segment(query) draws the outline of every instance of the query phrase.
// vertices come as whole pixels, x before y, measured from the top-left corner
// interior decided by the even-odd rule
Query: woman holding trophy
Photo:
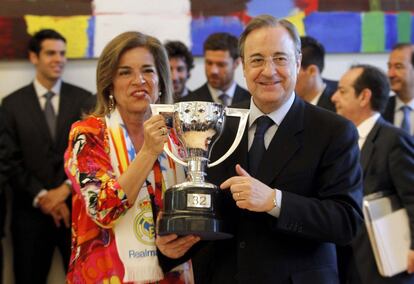
[[[67,279],[68,283],[149,283],[153,282],[170,283],[178,278],[185,279],[180,283],[188,283],[190,269],[185,268],[177,272],[166,272],[188,259],[188,250],[200,239],[195,236],[178,237],[174,235],[159,236],[155,237],[155,223],[157,215],[162,206],[162,195],[164,190],[184,180],[185,176],[183,168],[172,161],[163,151],[164,143],[168,142],[169,147],[173,152],[175,144],[169,138],[164,119],[161,115],[151,116],[150,104],[161,102],[166,103],[171,100],[171,83],[167,56],[161,43],[155,38],[136,32],[126,32],[113,39],[104,49],[99,59],[97,69],[97,105],[94,113],[72,126],[65,158],[66,171],[73,184],[72,233],[72,253]]]

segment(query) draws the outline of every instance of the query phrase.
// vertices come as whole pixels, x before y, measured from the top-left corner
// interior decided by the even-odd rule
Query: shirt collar
[[[253,97],[251,99],[250,107],[249,124],[249,128],[252,126],[256,119],[260,117],[261,116],[266,115],[271,118],[276,125],[279,126],[292,106],[295,99],[295,93],[293,92],[287,101],[283,104],[276,110],[270,113],[266,114],[265,114],[254,104]]]
[[[412,99],[408,102],[410,103],[405,104],[398,96],[395,96],[396,100],[395,108],[395,112],[399,111],[401,107],[405,105],[410,106],[414,111],[414,99]]]
[[[189,89],[188,88],[184,88],[183,93],[182,91],[181,97],[184,97],[188,95],[189,93]]]
[[[358,133],[360,138],[362,138],[366,139],[372,129],[379,118],[380,116],[381,115],[377,112],[374,113],[374,114],[365,120],[360,124],[357,127]]]
[[[224,91],[220,90],[214,88],[208,84],[207,85],[211,95],[212,95],[214,101],[218,101],[218,97],[222,94],[224,93],[228,95],[231,98],[233,98],[235,93],[236,85],[237,85],[235,81],[233,81],[233,82],[229,88]]]
[[[33,83],[36,93],[39,98],[44,96],[49,90],[48,90],[35,78]],[[61,85],[62,81],[60,80],[59,79],[51,89],[50,91],[52,91],[55,95],[59,95],[60,93]]]

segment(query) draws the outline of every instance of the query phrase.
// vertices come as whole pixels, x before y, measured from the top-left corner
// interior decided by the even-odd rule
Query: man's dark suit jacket
[[[238,209],[228,190],[226,190],[222,208],[225,220],[229,227],[228,231],[236,235],[231,239],[208,243],[194,258],[195,276],[199,283],[307,283],[330,284],[338,282],[335,243],[342,244],[349,243],[355,235],[362,222],[361,204],[362,200],[362,177],[359,164],[358,137],[355,127],[348,121],[331,112],[311,105],[296,97],[294,103],[279,127],[269,146],[259,167],[256,178],[271,187],[280,189],[283,193],[280,216],[276,218],[264,212],[259,213]],[[246,130],[239,146],[230,157],[217,167],[210,168],[206,178],[218,186],[228,178],[236,175],[234,166],[239,163],[244,169],[248,170],[248,138]],[[221,156],[229,147],[237,130],[237,120],[228,119],[222,136],[212,150],[212,162]],[[234,106],[248,108],[248,104]]]
[[[63,154],[67,147],[68,140],[68,136],[72,123],[80,119],[83,111],[91,110],[94,103],[94,99],[88,91],[62,81],[57,122],[56,138],[54,142],[50,135],[45,117],[38,100],[33,84],[30,84],[16,91],[3,99],[2,105],[4,109],[7,126],[12,136],[13,141],[19,148],[21,152],[22,166],[27,172],[25,179],[20,178],[11,182],[18,202],[15,204],[19,208],[29,208],[33,209],[33,200],[40,190],[54,188],[62,184],[67,178],[64,171],[63,164]]]
[[[40,209],[33,207],[33,201],[36,195],[43,189],[53,189],[62,184],[67,178],[64,171],[64,165],[63,155],[67,147],[69,131],[72,123],[80,119],[83,111],[89,110],[93,107],[95,98],[85,90],[67,83],[62,82],[60,94],[60,101],[57,122],[57,128],[55,142],[51,137],[44,114],[32,83],[16,91],[4,98],[2,103],[4,111],[6,126],[10,134],[11,141],[16,148],[19,162],[13,169],[13,173],[9,179],[13,194],[13,206],[11,227],[15,253],[22,253],[15,257],[15,269],[23,268],[32,262],[31,266],[40,265],[46,266],[48,272],[49,258],[41,255],[31,260],[30,245],[30,236],[36,236],[35,231],[52,234],[49,246],[54,247],[59,239],[63,238],[65,243],[68,235],[68,253],[62,256],[67,263],[70,252],[70,229],[63,229],[64,225],[57,229],[51,216],[43,214]],[[23,272],[15,271],[17,276],[27,277]],[[33,278],[30,282],[35,283],[43,280]],[[37,246],[40,247],[41,243],[49,240],[38,240]],[[68,207],[72,203],[70,195],[67,200]],[[23,232],[27,232],[27,236],[22,236]],[[27,257],[27,264],[22,264]]]
[[[7,184],[8,177],[10,173],[9,166],[10,158],[9,151],[7,146],[8,142],[8,135],[5,128],[5,123],[2,109],[0,107],[0,241],[4,234],[4,228],[6,216],[6,201],[5,188]],[[0,255],[0,258],[2,258],[2,255]],[[1,279],[0,282],[1,284]]]
[[[361,164],[364,176],[364,195],[368,195],[380,191],[389,191],[397,194],[400,198],[402,203],[407,210],[410,222],[411,236],[411,249],[414,249],[414,193],[413,189],[414,181],[414,141],[410,135],[379,118],[379,119],[369,134],[361,150]],[[378,284],[393,283],[397,284],[414,283],[414,275],[410,275],[404,272],[390,278],[385,278],[381,277],[376,266],[375,260],[365,226],[363,226],[352,244],[355,265],[359,273],[360,278],[364,284],[373,283]]]
[[[208,87],[207,83],[202,86],[181,99],[180,101],[204,101],[213,102],[213,99]],[[232,105],[243,101],[250,100],[250,96],[249,92],[238,85],[236,85],[236,87],[234,95],[232,101]]]
[[[389,96],[388,102],[384,111],[382,115],[384,119],[392,124],[394,123],[394,116],[395,112],[396,98],[395,96],[391,96],[390,98]]]
[[[327,109],[331,111],[336,112],[336,109],[334,104],[331,100],[331,98],[336,91],[337,89],[337,83],[336,81],[326,80],[324,79],[325,84],[326,86],[318,101],[317,105],[320,107]]]

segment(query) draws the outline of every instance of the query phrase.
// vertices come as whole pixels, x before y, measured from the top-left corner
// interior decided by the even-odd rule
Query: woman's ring
[[[167,129],[165,127],[161,127],[163,128],[160,128],[161,132],[162,137],[163,136],[167,134]]]

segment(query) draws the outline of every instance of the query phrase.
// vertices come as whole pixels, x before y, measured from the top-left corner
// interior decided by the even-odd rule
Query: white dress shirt
[[[60,94],[62,81],[58,80],[55,84],[51,89],[51,90],[46,89],[36,78],[33,83],[34,84],[34,88],[36,92],[40,105],[42,110],[44,110],[46,102],[46,97],[44,96],[47,92],[52,91],[55,95],[52,97],[51,102],[53,106],[55,114],[58,115],[60,98]]]
[[[359,149],[362,149],[367,137],[371,131],[378,119],[379,119],[380,115],[378,112],[375,112],[374,114],[357,126],[357,130],[359,135],[358,146],[359,144]]]

